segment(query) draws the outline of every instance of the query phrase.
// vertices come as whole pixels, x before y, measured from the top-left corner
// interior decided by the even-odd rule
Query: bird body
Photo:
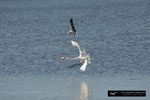
[[[79,44],[73,41],[71,41],[72,45],[78,48],[79,50],[79,56],[74,58],[70,58],[64,57],[59,58],[59,60],[79,60],[80,62],[84,62],[84,63],[80,68],[81,71],[85,71],[87,64],[90,64],[90,61],[91,59],[89,54],[86,54],[84,47],[81,51],[81,49],[79,45],[77,45]]]

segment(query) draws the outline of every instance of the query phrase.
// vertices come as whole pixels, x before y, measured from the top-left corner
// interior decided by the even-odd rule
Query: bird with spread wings
[[[89,54],[86,54],[86,52],[84,48],[83,47],[82,51],[79,45],[79,44],[74,41],[71,41],[72,45],[78,48],[79,50],[79,56],[74,58],[70,58],[64,57],[59,58],[59,60],[78,60],[82,63],[83,61],[84,63],[80,68],[81,71],[85,71],[87,64],[90,64],[90,61],[91,59]]]
[[[75,28],[74,25],[72,17],[70,20],[69,26],[70,24],[71,30],[67,33],[70,34],[74,35],[75,38],[76,33],[77,33]]]

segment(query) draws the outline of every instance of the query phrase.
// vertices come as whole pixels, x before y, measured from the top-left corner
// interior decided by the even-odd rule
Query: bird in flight
[[[70,21],[69,26],[70,24],[71,30],[67,33],[70,34],[74,35],[75,38],[76,33],[77,33],[74,26],[73,19],[71,17]]]
[[[79,50],[79,56],[74,58],[70,58],[64,57],[59,58],[59,60],[79,60],[81,64],[83,61],[84,63],[80,68],[81,71],[85,71],[87,64],[88,64],[92,63],[90,61],[91,59],[89,54],[86,54],[86,52],[84,48],[83,47],[82,51],[79,45],[79,44],[74,41],[71,41],[72,45],[78,48]]]

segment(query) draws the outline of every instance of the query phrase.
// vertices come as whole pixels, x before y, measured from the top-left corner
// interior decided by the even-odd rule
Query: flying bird
[[[74,26],[73,19],[71,17],[70,21],[69,26],[70,24],[71,30],[67,33],[70,34],[74,35],[75,38],[76,33],[77,33]]]
[[[81,64],[83,61],[84,63],[80,68],[81,71],[85,71],[87,64],[88,64],[92,63],[90,61],[91,59],[89,54],[86,54],[86,52],[84,48],[81,50],[81,49],[78,43],[77,43],[73,41],[71,41],[72,45],[78,48],[79,50],[79,56],[74,58],[70,58],[64,57],[59,58],[59,60],[79,60]]]

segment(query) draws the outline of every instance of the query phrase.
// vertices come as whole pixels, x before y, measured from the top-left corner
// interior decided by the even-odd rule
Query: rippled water
[[[0,68],[0,74],[2,77],[6,75],[29,75],[38,76],[42,75],[55,76],[72,76],[74,77],[87,75],[86,76],[94,77],[101,76],[99,77],[112,76],[114,79],[116,75],[117,76],[124,77],[122,76],[130,77],[131,80],[137,80],[145,81],[141,79],[144,77],[149,77],[150,73],[150,5],[150,0],[82,0],[84,1],[76,0],[30,0],[0,0]],[[58,58],[63,56],[68,57],[74,57],[78,56],[78,52],[77,48],[73,47],[70,40],[73,40],[80,44],[80,46],[85,48],[85,49],[91,56],[91,64],[87,66],[86,72],[81,72],[79,69],[81,65],[72,68],[68,68],[78,63],[78,61],[58,61]],[[69,23],[70,18],[74,18],[74,23],[77,31],[77,35],[75,39],[74,37],[66,33],[70,30]]]
[[[81,46],[85,48],[87,52],[91,54],[92,62],[90,66],[89,64],[85,73],[92,74],[129,74],[133,73],[138,74],[150,74],[150,33],[150,16],[150,12],[149,7],[150,2],[146,0],[131,0],[133,1],[125,0],[118,0],[112,1],[108,0],[92,1],[78,1],[74,6],[74,1],[69,1],[65,0],[62,4],[57,1],[22,1],[10,1],[5,1],[1,1],[0,13],[0,20],[1,24],[0,29],[0,65],[1,67],[0,72],[10,74],[18,73],[16,74],[33,73],[64,74],[76,74],[80,73],[79,68],[81,66],[71,69],[68,68],[68,67],[78,62],[66,61],[62,62],[57,60],[59,57],[63,56],[74,57],[78,55],[78,50],[71,45],[71,40],[78,42]],[[74,19],[75,26],[78,33],[76,38],[67,34],[69,28],[68,23],[70,18]]]

